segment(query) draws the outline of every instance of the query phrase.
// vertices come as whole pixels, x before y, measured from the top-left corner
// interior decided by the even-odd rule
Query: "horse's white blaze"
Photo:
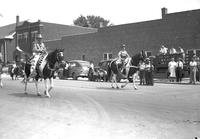
[[[64,56],[63,52],[60,52],[60,56],[63,57]]]

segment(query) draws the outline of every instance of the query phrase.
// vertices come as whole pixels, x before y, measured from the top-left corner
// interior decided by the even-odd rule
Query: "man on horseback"
[[[42,35],[40,34],[38,34],[36,40],[37,38],[36,42],[34,42],[32,51],[33,53],[33,55],[31,59],[31,72],[30,76],[33,77],[36,75],[36,66],[39,59],[42,55],[47,55],[47,50],[42,40]]]
[[[118,54],[118,62],[122,64],[122,70],[121,68],[122,73],[125,68],[125,63],[126,63],[128,58],[130,57],[128,53],[125,48],[127,46],[124,44],[121,46],[122,48]]]

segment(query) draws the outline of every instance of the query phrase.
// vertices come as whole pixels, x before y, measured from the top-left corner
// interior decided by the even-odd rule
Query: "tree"
[[[112,25],[108,23],[110,22],[109,20],[105,20],[105,19],[99,16],[89,15],[85,17],[81,15],[81,16],[77,18],[77,19],[73,21],[74,23],[74,25],[82,26],[83,27],[88,27],[97,28],[104,27]]]
[[[81,16],[77,18],[77,19],[73,21],[74,23],[74,25],[76,25],[84,27],[88,27],[87,21],[86,17],[85,17],[81,15]]]

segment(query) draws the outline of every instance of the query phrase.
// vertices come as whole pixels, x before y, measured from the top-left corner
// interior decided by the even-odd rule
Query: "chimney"
[[[162,14],[162,18],[164,18],[167,13],[167,8],[163,7],[161,10]]]
[[[16,19],[16,25],[15,29],[16,35],[16,40],[15,44],[16,46],[15,47],[19,46],[18,45],[18,32],[17,28],[19,23],[19,16],[17,14]]]
[[[18,26],[19,22],[19,16],[17,14],[16,19],[16,26]]]

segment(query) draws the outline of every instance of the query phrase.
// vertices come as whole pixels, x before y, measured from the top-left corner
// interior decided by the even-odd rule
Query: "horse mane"
[[[47,58],[46,57],[47,61],[54,61],[56,57],[56,54],[59,52],[63,52],[65,50],[63,49],[56,49],[53,51],[49,52]]]
[[[133,57],[132,55],[132,60],[131,61],[132,65],[137,66],[138,65],[140,60],[141,60],[141,53],[139,53],[135,54]]]
[[[58,51],[58,49],[54,49],[56,50],[50,52],[49,54],[48,52],[48,55],[46,59],[48,60],[46,61],[51,61],[56,58],[55,57],[55,56]]]

